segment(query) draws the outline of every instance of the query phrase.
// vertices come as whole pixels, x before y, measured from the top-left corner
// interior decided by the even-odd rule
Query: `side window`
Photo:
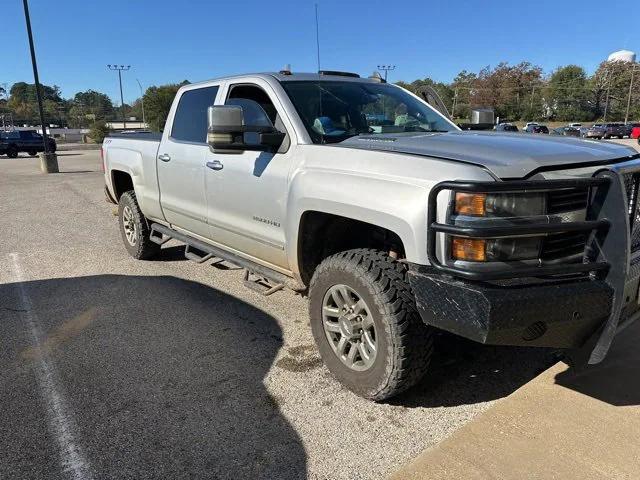
[[[262,111],[266,114],[272,125],[276,125],[277,112],[275,106],[266,92],[258,86],[244,84],[246,85],[235,85],[231,87],[226,104],[231,105],[239,105],[250,110],[252,115],[259,115],[259,111],[255,107],[250,105],[250,102],[244,102],[240,103],[234,100],[239,100],[243,99],[252,101],[251,103],[256,103],[260,106]]]
[[[208,107],[214,104],[215,98],[218,90],[218,86],[213,86],[185,91],[181,97],[175,113],[171,133],[171,137],[176,140],[200,143],[205,143],[207,135],[207,111]]]
[[[226,105],[236,105],[242,107],[244,120],[245,125],[263,127],[272,127],[273,123],[272,122],[260,104],[259,104],[253,100],[242,98],[231,98],[226,101]]]

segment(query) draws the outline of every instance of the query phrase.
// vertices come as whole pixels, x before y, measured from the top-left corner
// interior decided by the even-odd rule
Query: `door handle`
[[[166,154],[160,154],[162,155],[158,155],[158,159],[164,162],[166,162],[170,161],[171,158],[170,155]]]
[[[219,170],[223,169],[223,164],[218,160],[213,160],[215,161],[207,162],[206,165],[207,167],[213,170]]]

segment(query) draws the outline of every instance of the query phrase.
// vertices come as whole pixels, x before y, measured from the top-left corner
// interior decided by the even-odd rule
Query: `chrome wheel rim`
[[[124,232],[128,243],[133,246],[137,243],[138,234],[136,224],[134,218],[133,212],[129,206],[124,206],[122,214],[122,220]]]
[[[323,300],[322,309],[323,328],[327,339],[337,357],[349,368],[356,371],[364,371],[370,369],[374,362],[377,354],[377,335],[370,309],[359,294],[347,285],[339,284],[331,287],[326,293]]]

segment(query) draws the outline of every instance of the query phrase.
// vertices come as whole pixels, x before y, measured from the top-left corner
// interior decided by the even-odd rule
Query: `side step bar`
[[[265,295],[269,295],[283,288],[291,283],[292,279],[283,274],[268,267],[263,266],[232,253],[189,236],[157,223],[153,223],[151,227],[150,240],[157,244],[162,245],[171,239],[175,239],[185,244],[185,257],[198,263],[202,263],[214,257],[219,258],[243,268],[246,270],[244,280],[246,286]],[[251,274],[255,276],[256,280],[249,280]]]

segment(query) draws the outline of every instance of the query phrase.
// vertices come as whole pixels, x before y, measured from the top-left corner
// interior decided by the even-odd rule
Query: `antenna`
[[[318,5],[316,2],[315,7],[315,12],[316,32],[317,54],[317,70],[320,71],[320,52],[319,31],[318,10]]]

